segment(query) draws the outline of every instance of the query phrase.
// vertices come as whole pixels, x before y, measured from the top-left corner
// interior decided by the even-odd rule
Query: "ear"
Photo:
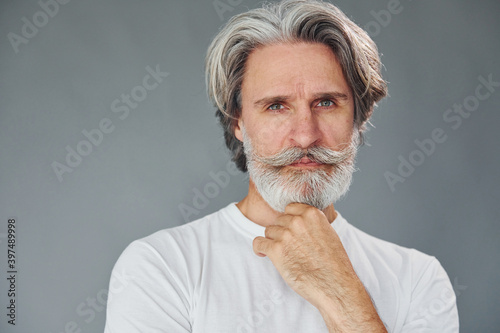
[[[242,130],[243,122],[240,115],[238,120],[235,123],[234,131],[234,135],[239,141],[243,142],[243,137]]]

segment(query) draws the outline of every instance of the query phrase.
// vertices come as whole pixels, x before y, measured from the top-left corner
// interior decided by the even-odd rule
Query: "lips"
[[[313,161],[306,157],[304,157],[298,161],[291,164],[291,166],[317,166],[322,164]]]

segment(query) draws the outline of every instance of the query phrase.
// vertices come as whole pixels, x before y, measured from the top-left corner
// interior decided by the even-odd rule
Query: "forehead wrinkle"
[[[300,100],[300,98],[304,98],[306,94],[305,93],[305,84],[300,82],[295,84],[295,91],[296,95]]]

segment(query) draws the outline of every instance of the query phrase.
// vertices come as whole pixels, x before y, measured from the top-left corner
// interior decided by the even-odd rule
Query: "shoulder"
[[[165,269],[170,266],[176,272],[181,272],[187,268],[185,266],[191,263],[195,264],[197,260],[201,260],[210,242],[214,242],[223,237],[229,237],[230,230],[228,230],[224,212],[226,208],[220,210],[196,220],[179,226],[163,229],[147,236],[136,240],[130,243],[121,254],[115,265],[115,270],[132,270],[138,273],[141,271],[140,266],[147,266],[148,271]]]
[[[107,311],[106,332],[152,332],[160,322],[168,331],[183,332],[190,332],[192,319],[191,313],[195,305],[193,299],[198,281],[204,262],[204,247],[214,230],[220,228],[221,220],[216,212],[192,222],[179,226],[161,230],[143,238],[133,241],[127,246],[118,259],[111,273]]]

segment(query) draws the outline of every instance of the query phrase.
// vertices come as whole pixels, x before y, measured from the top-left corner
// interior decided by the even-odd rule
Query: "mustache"
[[[269,156],[260,156],[256,154],[250,154],[252,160],[272,166],[277,167],[283,167],[299,161],[300,160],[305,157],[309,158],[312,161],[317,163],[333,165],[340,164],[352,158],[357,154],[357,146],[352,143],[346,147],[338,151],[333,150],[325,147],[315,146],[305,149],[297,147],[291,147],[285,148],[280,151],[279,152]]]

